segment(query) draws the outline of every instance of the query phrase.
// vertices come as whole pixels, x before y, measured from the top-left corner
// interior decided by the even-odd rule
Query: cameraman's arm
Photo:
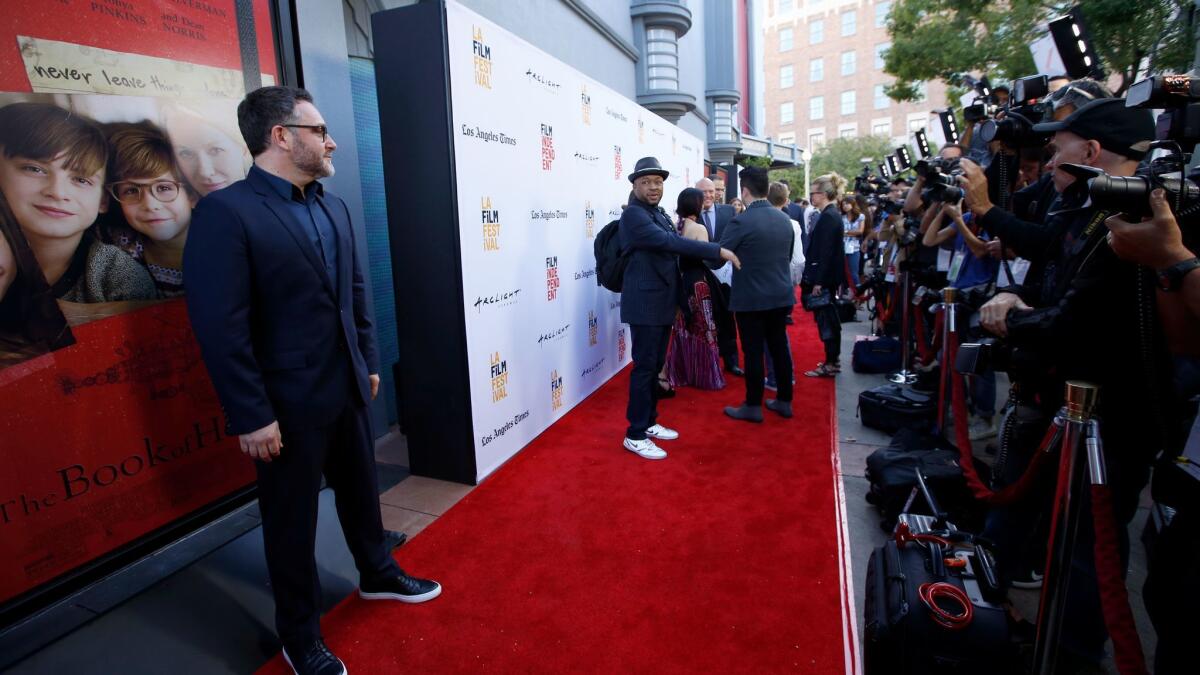
[[[964,203],[974,214],[980,224],[992,237],[1001,239],[1020,256],[1031,260],[1042,257],[1055,238],[1053,230],[1042,225],[1022,220],[1010,213],[993,205],[988,194],[987,178],[980,166],[964,158],[961,162],[963,173],[959,180],[964,190]]]
[[[988,243],[979,238],[970,227],[967,227],[961,215],[954,220],[959,230],[962,234],[965,242],[968,248],[974,256],[981,259],[989,257],[991,254],[988,247]]]
[[[1160,188],[1150,194],[1151,218],[1137,223],[1130,222],[1119,216],[1113,216],[1105,222],[1109,230],[1108,241],[1114,252],[1120,257],[1160,271],[1196,256],[1184,245],[1180,229]],[[1200,320],[1200,270],[1194,270],[1185,276],[1179,289],[1171,292],[1157,291],[1157,304],[1164,329],[1174,353],[1194,353],[1197,349]]]
[[[1103,241],[1087,243],[1087,251],[1081,252],[1086,260],[1075,273],[1068,289],[1055,304],[1034,309],[1016,308],[1008,313],[1006,324],[1008,338],[1014,346],[1043,351],[1049,348],[1068,350],[1077,348],[1068,338],[1072,330],[1090,317],[1102,316],[1111,311],[1113,277],[1120,274],[1120,262]]]
[[[940,245],[948,239],[954,236],[954,226],[941,227],[946,211],[945,205],[937,208],[937,213],[930,224],[925,230],[922,239],[922,245],[929,247],[935,247]]]
[[[920,234],[924,235],[930,228],[935,216],[940,216],[944,205],[940,204],[936,207],[930,207],[923,213],[919,229]]]
[[[925,180],[923,176],[918,175],[914,184],[907,194],[902,209],[903,213],[916,214],[921,207],[921,194],[925,184]]]

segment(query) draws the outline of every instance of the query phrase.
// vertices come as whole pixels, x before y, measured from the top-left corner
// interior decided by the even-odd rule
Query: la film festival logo
[[[500,249],[499,238],[501,226],[499,210],[493,208],[491,197],[481,197],[481,223],[483,235],[483,249],[486,251],[496,251]]]
[[[614,178],[618,180],[622,177],[623,169],[622,165],[621,148],[619,145],[614,145]]]
[[[506,386],[507,388],[508,374],[507,365],[506,361],[502,359],[498,351],[490,356],[490,366],[492,397],[493,403],[498,402],[507,397]]]
[[[585,204],[584,212],[585,220],[585,237],[589,239],[594,238],[595,234],[595,212],[589,199]]]
[[[490,90],[492,86],[492,63],[491,47],[484,42],[482,29],[473,25],[473,39],[472,43],[474,66],[474,80],[476,85]]]
[[[550,171],[555,157],[552,126],[547,124],[541,124],[541,136],[542,140],[541,147],[542,168],[546,171]]]
[[[581,85],[581,100],[582,120],[585,125],[591,125],[591,99],[586,89],[586,85]]]
[[[672,155],[677,155],[677,141],[676,137],[673,133],[671,137],[672,149]]]
[[[556,411],[563,406],[563,382],[561,376],[558,375],[557,370],[552,370],[550,377],[550,386],[552,411]]]
[[[637,120],[638,136],[638,140],[639,144],[645,143],[644,136],[645,128],[644,123],[640,115]]]
[[[547,295],[548,302],[556,299],[560,282],[558,274],[558,261],[557,256],[546,257],[546,273]]]
[[[589,310],[588,317],[588,342],[589,346],[595,346],[598,342],[598,331],[599,325],[598,318],[592,310]]]
[[[617,338],[618,354],[617,359],[619,363],[624,361],[626,352],[626,339],[624,326],[619,330]]]

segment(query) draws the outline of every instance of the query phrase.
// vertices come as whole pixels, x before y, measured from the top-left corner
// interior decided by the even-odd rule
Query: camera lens
[[[1147,201],[1150,189],[1148,180],[1140,176],[1123,177],[1103,175],[1089,180],[1089,187],[1094,203],[1101,208],[1108,206],[1119,208],[1126,208],[1131,204],[1139,204]]]

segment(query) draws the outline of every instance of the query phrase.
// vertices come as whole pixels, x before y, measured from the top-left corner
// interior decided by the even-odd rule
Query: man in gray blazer
[[[770,205],[766,198],[769,182],[767,170],[748,166],[739,173],[743,200],[748,208],[732,220],[722,233],[721,246],[731,250],[743,264],[733,272],[730,308],[735,313],[745,359],[746,400],[742,405],[725,407],[724,413],[736,419],[755,422],[763,421],[763,351],[764,339],[771,357],[778,385],[778,398],[766,401],[766,407],[785,418],[792,417],[792,363],[787,344],[786,321],[796,301],[790,271],[794,232],[787,215]]]
[[[639,159],[629,179],[633,186],[633,196],[621,216],[618,233],[623,254],[629,256],[622,283],[621,319],[631,327],[633,365],[627,413],[629,424],[623,444],[625,448],[646,459],[664,459],[667,455],[652,440],[675,440],[679,433],[656,423],[655,381],[664,364],[671,328],[678,310],[678,293],[680,281],[679,254],[714,261],[722,259],[738,264],[736,255],[714,243],[697,241],[679,236],[671,219],[659,205],[668,173],[654,156]]]
[[[738,376],[744,375],[744,371],[739,367],[736,326],[732,312],[728,308],[731,289],[729,283],[728,270],[723,270],[716,275],[721,284],[715,291],[721,293],[721,303],[714,303],[714,320],[717,330],[718,351],[725,365],[725,371]],[[719,241],[725,227],[736,215],[733,206],[716,203],[717,191],[715,183],[709,178],[703,178],[694,186],[705,194],[701,215],[702,223],[708,232],[709,240],[714,242]]]

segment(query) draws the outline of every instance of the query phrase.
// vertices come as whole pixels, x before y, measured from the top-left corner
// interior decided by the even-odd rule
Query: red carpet
[[[828,674],[857,672],[852,601],[844,566],[845,543],[839,514],[840,484],[836,474],[834,386],[831,380],[806,378],[801,374],[823,358],[810,315],[798,310],[791,334],[797,371],[796,417],[786,421],[769,412],[763,425],[733,421],[720,411],[744,398],[743,379],[734,377],[721,393],[682,389],[676,398],[659,403],[660,421],[681,432],[680,440],[661,443],[670,455],[665,461],[646,461],[621,448],[629,369],[614,377],[397,553],[402,567],[440,580],[446,589],[441,597],[424,605],[346,600],[322,620],[327,642],[353,673],[567,672],[740,673],[795,672]],[[278,656],[262,672],[287,672]]]

